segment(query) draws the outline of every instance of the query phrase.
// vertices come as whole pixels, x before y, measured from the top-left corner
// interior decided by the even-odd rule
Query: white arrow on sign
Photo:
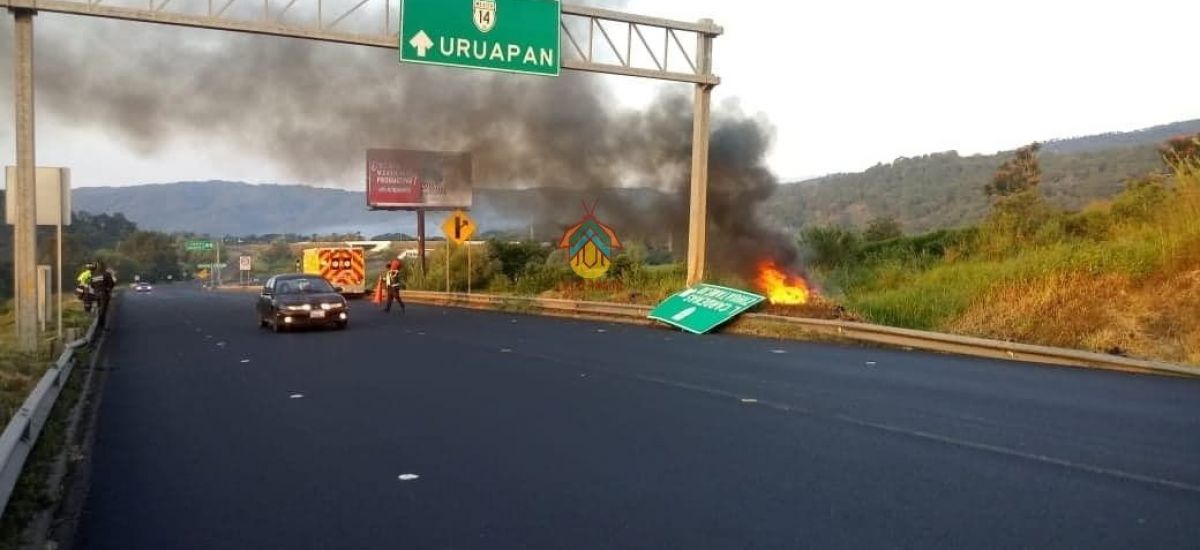
[[[428,49],[429,49],[433,46],[433,42],[427,34],[423,30],[419,30],[410,41],[410,45],[416,49],[418,57],[425,57]]]
[[[677,313],[671,317],[671,319],[678,322],[688,317],[696,311],[697,307],[690,307]]]

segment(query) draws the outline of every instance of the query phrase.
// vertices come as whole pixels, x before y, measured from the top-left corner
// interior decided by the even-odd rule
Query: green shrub
[[[834,268],[849,263],[858,255],[862,241],[860,236],[854,231],[840,227],[831,226],[829,227],[813,227],[805,230],[801,235],[799,241],[801,247],[805,249],[807,261],[810,266],[821,268]]]

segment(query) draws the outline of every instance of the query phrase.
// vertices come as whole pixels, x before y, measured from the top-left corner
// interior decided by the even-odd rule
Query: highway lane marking
[[[902,434],[961,447],[1015,457],[1082,471],[1171,488],[1194,493],[1200,493],[1200,485],[1177,481],[1079,462],[982,443],[922,431],[863,420],[835,413],[832,418],[848,423],[898,434]]]
[[[294,393],[290,395],[290,399],[298,399],[303,397],[303,394],[299,393]]]
[[[770,353],[777,354],[786,354],[787,352],[786,350],[780,349],[774,349],[770,350]]]
[[[958,447],[1032,461],[1084,472],[1200,494],[1200,485],[1079,462],[983,443],[882,423],[865,420],[842,414],[822,414],[807,408],[769,401],[756,401],[767,408],[786,413],[792,413],[819,419],[824,418],[858,426]],[[642,375],[632,375],[637,380],[723,397],[743,399],[735,393],[703,386]]]
[[[250,363],[250,359],[243,359],[239,362],[244,364],[246,363]]]
[[[398,475],[398,479],[402,481],[411,481],[419,479],[420,475],[409,473]]]
[[[823,418],[887,432],[965,448],[1053,465],[1075,470],[1200,494],[1200,485],[1140,474],[1047,456],[989,444],[975,442],[897,426],[874,422],[840,414],[819,413],[809,408],[770,401],[757,401],[765,408],[817,418]],[[610,374],[642,381],[739,400],[744,397],[736,393],[699,385],[663,379],[651,376],[609,371]],[[567,365],[575,366],[557,357],[540,353],[525,351],[521,355]]]

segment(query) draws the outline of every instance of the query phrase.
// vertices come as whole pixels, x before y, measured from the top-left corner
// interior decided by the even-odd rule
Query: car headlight
[[[308,304],[304,304],[302,305],[289,305],[285,306],[285,309],[291,311],[309,311],[313,308]]]
[[[320,305],[321,309],[326,310],[339,309],[343,307],[343,304],[339,303],[323,303]]]

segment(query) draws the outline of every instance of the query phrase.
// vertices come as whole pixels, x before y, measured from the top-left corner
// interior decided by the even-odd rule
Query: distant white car
[[[143,282],[138,282],[134,284],[134,290],[139,293],[150,292],[154,289],[152,287],[149,283]]]

